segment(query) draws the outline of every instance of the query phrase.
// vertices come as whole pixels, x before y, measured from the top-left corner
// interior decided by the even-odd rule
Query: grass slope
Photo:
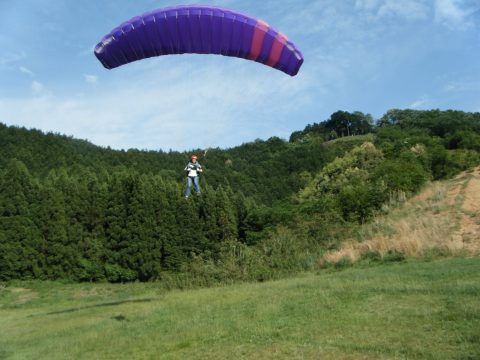
[[[324,255],[320,262],[337,263],[345,259],[354,262],[372,254],[377,254],[382,257],[389,252],[399,252],[409,257],[422,258],[439,252],[443,254],[466,254],[475,256],[480,254],[480,167],[476,167],[451,179],[431,184],[416,196],[399,206],[394,207],[387,215],[377,217],[369,223],[362,226],[356,234],[358,238],[345,241],[337,250],[331,251]]]
[[[0,359],[146,359],[264,359],[268,358],[303,359],[480,359],[480,258],[456,258],[430,262],[410,262],[363,268],[359,266],[336,272],[309,273],[296,278],[273,282],[184,291],[165,291],[156,283],[119,285],[105,284],[63,284],[51,282],[23,282],[11,283],[0,288]]]

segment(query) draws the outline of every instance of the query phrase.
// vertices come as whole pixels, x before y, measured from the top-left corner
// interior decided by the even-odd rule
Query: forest
[[[339,242],[382,211],[382,205],[399,194],[410,197],[429,181],[445,179],[480,163],[480,114],[458,111],[391,109],[378,119],[360,112],[336,111],[329,119],[308,125],[303,130],[292,133],[289,140],[273,137],[267,140],[257,140],[229,149],[194,149],[188,152],[169,151],[117,150],[95,146],[87,141],[62,135],[0,124],[0,280],[25,279],[126,282],[161,280],[177,286],[202,285],[246,280],[263,281],[314,267],[318,254],[338,246]],[[185,185],[184,168],[191,154],[197,154],[204,169],[201,179],[202,195],[186,200],[183,196]]]

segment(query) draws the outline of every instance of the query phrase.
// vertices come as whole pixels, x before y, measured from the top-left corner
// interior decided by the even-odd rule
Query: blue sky
[[[253,1],[221,0],[201,3],[222,6],[261,18],[287,35],[303,52],[306,61],[296,78],[250,61],[219,56],[184,55],[160,57],[133,63],[110,71],[103,68],[93,54],[93,48],[103,35],[122,22],[149,10],[177,4],[170,1],[135,0],[70,1],[52,0],[0,0],[0,122],[66,134],[117,149],[183,150],[211,147],[231,147],[245,142],[277,136],[287,139],[292,131],[303,129],[307,124],[328,119],[330,114],[338,110],[366,112],[377,118],[391,108],[480,110],[480,0],[273,0]]]

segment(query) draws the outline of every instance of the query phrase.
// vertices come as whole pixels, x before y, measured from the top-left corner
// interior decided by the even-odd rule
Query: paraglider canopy
[[[218,54],[252,60],[274,68],[293,76],[297,74],[304,60],[302,54],[292,42],[282,33],[277,31],[264,21],[230,10],[218,7],[194,5],[190,6],[178,6],[154,10],[133,18],[123,23],[104,36],[94,49],[95,55],[105,68],[111,69],[138,60],[156,56],[187,53],[206,54]]]

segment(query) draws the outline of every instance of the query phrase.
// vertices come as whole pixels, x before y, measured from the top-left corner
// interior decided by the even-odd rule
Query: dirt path
[[[454,238],[463,242],[464,246],[469,252],[480,253],[480,167],[476,167],[473,172],[466,172],[459,175],[459,179],[464,179],[464,182],[460,190],[455,196],[454,202],[457,204],[460,216],[459,223],[459,229],[454,233]]]
[[[465,200],[462,208],[466,211],[476,213],[477,215],[480,210],[480,167],[477,167],[471,175],[472,177],[469,182],[465,190]]]

